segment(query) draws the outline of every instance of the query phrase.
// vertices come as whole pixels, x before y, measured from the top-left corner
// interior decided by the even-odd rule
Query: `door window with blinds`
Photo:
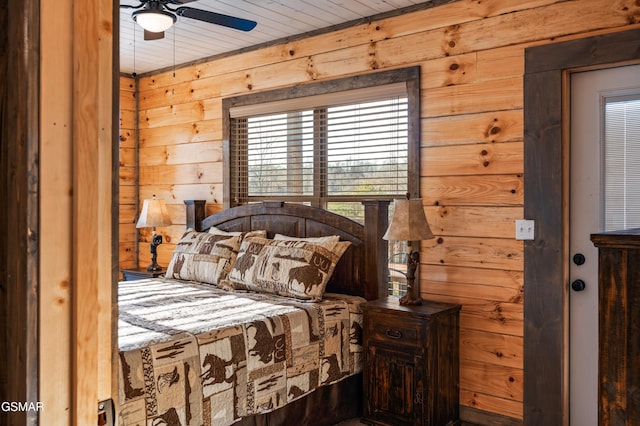
[[[604,98],[604,183],[605,231],[619,230],[640,227],[640,93],[628,95]]]
[[[419,91],[417,81],[420,73],[414,68],[351,78],[302,86],[291,89],[258,94],[259,102],[252,102],[248,95],[222,103],[229,113],[228,180],[225,184],[230,206],[272,199],[306,204],[327,209],[359,221],[363,219],[362,199],[391,199],[410,195],[417,196],[419,146],[417,142],[419,131]],[[328,89],[324,94],[321,87]]]

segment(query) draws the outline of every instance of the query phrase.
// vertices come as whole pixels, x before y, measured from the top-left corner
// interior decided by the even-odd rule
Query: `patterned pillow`
[[[237,260],[229,274],[229,284],[235,289],[245,289],[259,292],[272,293],[305,300],[318,301],[322,299],[327,284],[337,263],[350,244],[349,242],[338,242],[332,251],[320,245],[298,240],[273,240],[262,238],[247,238],[242,242],[238,255]]]
[[[326,249],[333,250],[335,246],[339,241],[339,236],[337,235],[317,237],[292,237],[280,234],[275,234],[273,240],[283,240],[302,241],[324,246]]]
[[[242,240],[242,234],[236,235],[231,235],[224,233],[207,233],[188,230],[182,237],[175,247],[172,258],[167,270],[165,277],[207,283],[217,285],[221,279],[226,278],[234,263]]]
[[[239,236],[243,239],[249,237],[259,237],[266,238],[266,230],[258,230],[246,232],[234,231],[230,232],[221,230],[213,226],[210,227],[208,232],[212,234],[220,235],[235,236]]]

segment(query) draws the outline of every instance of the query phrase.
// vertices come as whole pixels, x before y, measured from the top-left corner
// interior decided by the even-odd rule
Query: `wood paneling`
[[[2,305],[2,331],[0,335],[1,367],[0,380],[2,401],[39,401],[39,349],[40,319],[38,292],[41,284],[39,274],[39,238],[41,229],[38,200],[40,141],[39,112],[39,89],[38,80],[40,69],[39,43],[40,31],[38,24],[39,2],[30,0],[23,1],[11,0],[0,6],[3,47],[0,52],[0,92],[1,96],[0,139],[0,204],[3,210],[0,214],[1,237],[0,246],[0,301]],[[3,408],[0,412],[0,424],[37,424],[38,411],[10,411]]]
[[[50,248],[41,260],[42,282],[49,285],[42,285],[40,291],[41,317],[41,328],[48,331],[41,333],[40,349],[41,399],[47,408],[40,416],[40,424],[48,423],[54,425],[71,424],[71,413],[69,409],[73,403],[71,383],[72,367],[70,360],[72,336],[72,257],[69,238],[72,233],[72,207],[73,203],[72,182],[72,143],[71,139],[72,101],[68,94],[72,93],[71,44],[71,34],[62,34],[58,29],[55,22],[67,28],[72,27],[72,1],[61,1],[54,5],[49,3],[43,4],[42,14],[55,17],[53,21],[42,22],[42,73],[53,77],[56,83],[42,82],[41,99],[42,105],[55,105],[55,108],[42,108],[41,151],[42,158],[55,158],[55,161],[43,161],[39,170],[45,178],[41,180],[41,219],[43,223],[56,224],[45,227],[41,235],[41,246]]]
[[[175,225],[160,230],[166,241],[158,251],[162,265],[167,263],[184,221],[180,214],[183,199],[206,199],[209,210],[222,208],[221,148],[223,140],[222,98],[302,85],[306,83],[416,65],[421,66],[421,151],[420,194],[437,240],[422,243],[420,287],[423,297],[462,305],[461,332],[469,344],[462,348],[461,391],[462,416],[489,422],[492,412],[495,424],[521,424],[524,413],[538,413],[540,399],[527,400],[523,347],[525,298],[524,285],[525,244],[514,239],[515,220],[525,218],[525,164],[548,170],[542,159],[529,163],[526,152],[523,110],[531,93],[524,78],[526,48],[549,44],[553,38],[576,39],[591,35],[618,31],[637,24],[640,8],[634,0],[584,0],[578,3],[559,0],[491,0],[480,2],[461,1],[361,25],[178,68],[175,72],[163,72],[140,79],[140,199],[156,194],[168,202]],[[538,120],[531,131],[542,137],[559,123]],[[551,383],[559,379],[549,376],[549,387],[538,388],[542,401],[548,392],[560,400],[559,390]],[[542,198],[546,192],[545,181],[534,178],[527,185]],[[561,401],[556,405],[542,405],[546,411],[560,410]],[[547,224],[538,223],[536,228],[548,236]],[[141,263],[147,264],[147,248],[141,249]],[[148,243],[148,234],[141,231],[141,242]],[[550,153],[556,153],[559,146],[549,146]],[[537,424],[562,424],[554,420]],[[575,55],[589,55],[589,49]]]
[[[72,403],[70,409],[72,424],[90,424],[96,421],[97,402],[114,397],[117,401],[117,377],[114,327],[117,322],[113,281],[115,277],[113,266],[117,253],[113,253],[114,225],[113,197],[115,139],[112,132],[115,79],[114,75],[113,34],[114,3],[110,0],[101,0],[92,4],[74,3],[72,9],[73,46],[71,60],[75,65],[70,76],[73,90],[71,147],[74,153],[71,159],[73,198],[70,248],[72,257],[72,282],[78,284],[71,287],[72,303],[71,316],[72,320],[71,351],[73,362],[71,372]]]
[[[440,146],[461,145],[477,143],[496,143],[522,140],[523,128],[523,112],[519,110],[496,111],[466,115],[459,115],[422,119],[422,147]],[[464,132],[459,131],[462,125]]]
[[[491,238],[512,238],[514,230],[513,222],[523,216],[523,207],[511,207],[448,205],[450,206],[426,206],[425,211],[429,223],[432,230],[437,229],[438,235],[461,236]]]
[[[424,202],[428,205],[448,206],[453,205],[494,206],[522,206],[524,191],[522,174],[514,175],[488,175],[425,177],[421,178],[421,194]]]
[[[477,389],[479,393],[491,395],[496,397],[514,401],[523,401],[522,386],[523,372],[521,368],[499,366],[475,360],[463,359],[460,363],[460,368],[461,372],[460,379],[460,387],[464,389]]]
[[[523,271],[515,271],[492,269],[484,269],[442,265],[422,265],[423,276],[430,281],[438,281],[446,283],[458,284],[470,284],[480,286],[492,286],[503,287],[509,289],[514,289],[521,288],[523,284]],[[472,293],[467,296],[475,296]]]
[[[197,163],[218,162],[222,161],[222,145],[218,142],[204,141],[206,142],[197,142],[185,143],[168,146],[140,147],[140,166],[180,165]]]
[[[523,404],[520,402],[477,392],[468,391],[463,389],[460,390],[461,418],[467,419],[469,425],[499,425],[503,426],[514,425],[522,425],[521,421],[523,410]],[[493,413],[502,413],[500,416]]]
[[[196,121],[177,124],[166,128],[162,127],[157,127],[145,129],[141,129],[139,133],[140,146],[145,148],[154,147],[166,147],[175,144],[182,144],[190,142],[196,142],[211,141],[215,132],[221,132],[222,119],[212,119],[210,120]]]
[[[137,242],[138,238],[135,225],[139,210],[137,205],[138,165],[138,138],[136,121],[137,105],[136,81],[132,77],[119,76],[120,90],[120,102],[119,107],[120,115],[119,160],[119,209],[118,213],[119,237],[119,251],[118,270],[136,268],[138,264],[137,253],[138,247]]]
[[[9,58],[4,52],[0,56],[0,99],[4,108],[8,88],[5,82],[8,81],[7,74],[9,68],[8,64]],[[9,19],[8,2],[5,2],[0,5],[0,44],[6,46],[9,39],[7,20]],[[0,283],[0,321],[3,325],[8,323],[8,310],[7,295],[8,287],[3,279]],[[7,143],[3,143],[7,137],[4,129],[8,129],[1,117],[0,120],[0,167],[3,171],[7,169],[3,159],[7,157],[6,150]],[[4,400],[8,400],[9,392],[7,391],[9,375],[8,368],[0,369],[0,399]],[[8,360],[8,346],[7,333],[3,333],[0,337],[0,365],[9,365]],[[9,204],[9,196],[5,173],[0,172],[0,203],[5,206]],[[5,243],[6,238],[0,245],[0,276],[5,276],[7,269],[6,263],[8,248]],[[0,210],[0,224],[7,223],[7,208]],[[5,422],[5,414],[0,414],[0,420]],[[5,230],[5,226],[1,224],[3,232]]]
[[[423,254],[421,258],[421,263],[443,265],[452,265],[464,267],[487,268],[487,269],[522,270],[523,260],[523,242],[512,239],[492,238],[481,238],[438,236],[436,245],[431,245],[431,241],[422,244]]]
[[[479,175],[508,174],[523,173],[523,145],[521,141],[496,144],[491,143],[468,145],[450,146],[423,148],[421,154],[421,176]]]
[[[522,364],[523,350],[523,337],[498,334],[482,331],[465,329],[461,331],[460,341],[461,343],[461,358],[467,360],[476,361],[485,364],[489,364],[502,365],[517,368],[521,368]]]
[[[515,109],[521,109],[523,104],[522,77],[512,77],[507,79],[484,81],[472,84],[457,86],[449,86],[430,89],[426,89],[424,94],[423,117],[434,117],[476,113],[491,111]]]

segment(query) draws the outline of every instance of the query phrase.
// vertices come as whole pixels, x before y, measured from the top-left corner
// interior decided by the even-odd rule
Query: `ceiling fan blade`
[[[256,22],[244,19],[208,11],[186,7],[178,7],[174,12],[178,15],[214,24],[220,25],[239,30],[246,31],[252,30],[257,24]]]
[[[144,40],[147,41],[163,39],[164,37],[164,32],[153,32],[146,30],[144,30]]]
[[[145,4],[144,0],[143,2],[142,0],[139,5],[127,5],[129,4],[119,5],[120,8],[122,8],[137,9],[142,8]]]

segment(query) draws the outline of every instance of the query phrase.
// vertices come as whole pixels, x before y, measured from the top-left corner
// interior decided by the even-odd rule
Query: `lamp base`
[[[419,264],[419,251],[412,251],[409,256],[407,260],[407,272],[406,276],[407,282],[407,289],[404,295],[399,300],[400,305],[422,305],[422,300],[419,295],[419,289],[416,294],[415,281],[417,268]]]
[[[145,269],[149,272],[157,272],[162,270],[163,268],[159,265],[157,263],[155,264],[151,264]]]
[[[152,243],[150,244],[151,262],[152,262],[147,268],[147,272],[156,272],[162,270],[162,268],[157,262],[157,248],[162,242],[162,235],[155,234],[155,227],[154,232],[152,239]]]
[[[422,305],[422,300],[420,297],[413,294],[413,289],[407,289],[407,291],[399,300],[399,304],[402,305]]]

